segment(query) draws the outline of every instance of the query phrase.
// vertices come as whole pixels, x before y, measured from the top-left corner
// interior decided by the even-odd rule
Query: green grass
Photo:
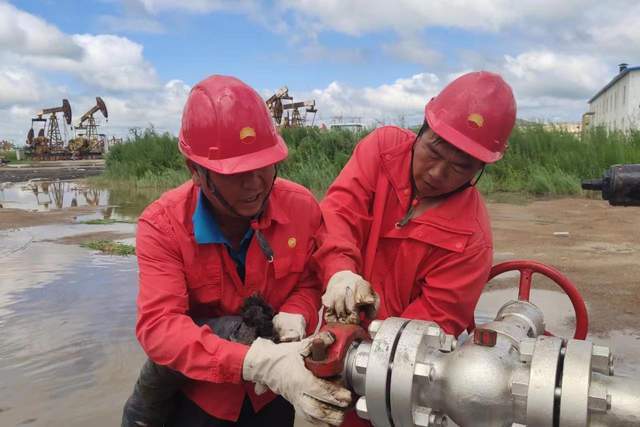
[[[115,255],[127,256],[131,255],[135,255],[135,247],[131,245],[121,243],[109,240],[94,240],[81,244],[81,246],[87,248],[100,251],[106,254]]]
[[[7,151],[0,151],[0,158],[3,158],[8,161],[12,162],[16,162],[17,157],[16,152],[15,150],[11,150]]]
[[[599,128],[583,136],[574,135],[557,128],[545,129],[542,125],[530,124],[517,126],[510,139],[510,145],[504,159],[488,167],[479,184],[481,191],[489,196],[511,191],[534,196],[547,195],[573,195],[582,194],[580,183],[582,179],[599,177],[610,165],[620,163],[640,163],[640,131],[628,133],[608,133]],[[183,183],[189,176],[184,160],[177,148],[177,138],[168,134],[159,134],[150,129],[127,143],[114,147],[107,156],[105,173],[92,182],[113,188],[123,188],[130,192],[135,191],[135,198],[143,202],[151,201],[163,191]],[[321,130],[317,128],[292,128],[281,130],[289,148],[289,158],[278,166],[280,176],[293,180],[311,189],[318,197],[322,197],[327,188],[348,160],[356,144],[368,131],[357,134],[342,130]]]
[[[289,151],[288,159],[279,166],[279,174],[283,177],[299,183],[313,191],[320,198],[346,163],[358,141],[365,136],[368,132],[355,133],[344,130],[336,130],[328,131],[315,128],[284,128],[281,133],[287,144]]]
[[[620,163],[640,163],[640,132],[622,133],[608,133],[601,129],[596,129],[582,136],[571,134],[560,129],[546,129],[539,125],[534,124],[526,126],[518,126],[512,134],[507,152],[502,160],[488,167],[484,177],[480,181],[479,187],[486,194],[497,192],[519,192],[537,195],[574,195],[582,193],[579,182],[583,179],[600,177],[609,166]]]
[[[136,187],[165,189],[177,186],[187,180],[189,176],[184,160],[177,147],[177,139],[168,133],[160,134],[150,128],[125,144],[120,144],[111,148],[106,158],[105,172],[97,182],[105,182],[124,181]]]
[[[12,164],[26,164],[31,162],[31,161],[27,159],[23,153],[22,158],[19,162],[17,159],[17,155],[15,150],[10,150],[8,151],[0,151],[0,158],[2,158],[6,160]]]

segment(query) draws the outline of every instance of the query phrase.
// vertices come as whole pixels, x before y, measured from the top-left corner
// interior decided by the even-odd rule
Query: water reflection
[[[0,208],[9,208],[33,211],[48,211],[65,208],[86,206],[99,208],[93,218],[110,219],[129,219],[136,218],[147,205],[159,197],[163,191],[155,189],[139,189],[133,186],[94,186],[78,181],[28,181],[30,182],[0,184]]]

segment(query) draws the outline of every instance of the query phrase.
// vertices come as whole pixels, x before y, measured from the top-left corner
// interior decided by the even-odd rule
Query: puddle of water
[[[0,186],[0,204],[5,208],[10,208],[34,211],[45,211],[80,206],[106,206],[108,202],[108,192],[82,185],[73,181],[35,181],[15,183],[6,183]]]
[[[99,256],[79,247],[31,241],[22,250],[0,259],[0,377],[2,381],[0,385],[0,426],[29,424],[35,426],[78,426],[82,425],[105,426],[119,425],[122,405],[131,390],[144,356],[135,339],[134,333],[137,278],[136,257]]]
[[[124,186],[112,187],[97,187],[82,181],[42,181],[34,180],[29,182],[11,183],[0,183],[0,207],[42,212],[73,207],[92,206],[97,208],[96,214],[84,215],[78,219],[82,221],[96,219],[109,219],[120,220],[135,219],[147,205],[160,196],[161,191],[153,189],[138,189]]]

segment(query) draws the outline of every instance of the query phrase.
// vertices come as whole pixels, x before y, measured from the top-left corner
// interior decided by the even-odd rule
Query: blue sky
[[[338,115],[359,117],[366,123],[418,123],[424,103],[457,74],[478,68],[500,72],[515,90],[520,118],[553,121],[577,121],[587,108],[586,101],[615,75],[620,61],[640,66],[640,3],[628,0],[605,3],[597,0],[523,0],[517,3],[505,0],[448,1],[406,0],[389,1],[363,0],[181,0],[8,1],[0,0],[0,138],[22,142],[36,110],[61,104],[61,98],[69,98],[76,118],[93,105],[96,96],[104,97],[111,114],[105,132],[125,136],[130,127],[153,126],[176,133],[182,106],[192,84],[213,73],[234,75],[246,81],[266,97],[285,84],[296,99],[316,99],[319,120],[328,122]]]

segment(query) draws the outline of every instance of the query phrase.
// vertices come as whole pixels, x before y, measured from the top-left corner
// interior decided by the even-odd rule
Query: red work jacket
[[[396,127],[383,127],[372,132],[357,145],[351,158],[329,189],[321,204],[324,222],[316,236],[318,248],[312,260],[325,286],[331,276],[338,271],[348,270],[364,275],[381,298],[377,319],[384,319],[391,316],[436,321],[446,332],[457,335],[472,324],[475,307],[489,274],[492,262],[492,239],[488,215],[479,192],[473,186],[452,195],[439,205],[410,220],[403,228],[396,226],[408,210],[412,193],[410,177],[412,147],[416,134]],[[353,410],[347,413],[343,426],[370,426],[370,422],[360,419]]]
[[[316,329],[321,285],[315,274],[306,267],[314,248],[313,236],[321,224],[321,214],[317,203],[311,193],[303,187],[285,180],[277,179],[258,226],[274,251],[274,262],[268,263],[254,236],[248,248],[244,284],[240,279],[234,262],[223,244],[196,244],[193,233],[192,215],[197,204],[199,189],[190,182],[166,193],[144,211],[138,222],[136,249],[139,266],[139,287],[136,335],[147,355],[156,363],[168,366],[195,380],[183,389],[186,395],[205,411],[215,417],[234,421],[238,418],[244,398],[248,393],[256,412],[275,397],[270,391],[258,397],[253,391],[253,384],[242,381],[242,365],[249,347],[217,337],[208,326],[197,326],[192,319],[238,314],[244,298],[259,292],[275,310],[304,315],[308,334]]]
[[[475,306],[488,277],[492,261],[492,240],[488,215],[481,197],[476,188],[471,187],[450,196],[439,205],[410,220],[403,228],[395,225],[407,213],[411,196],[410,166],[412,145],[416,136],[410,131],[390,126],[376,129],[358,144],[351,158],[329,189],[321,205],[324,223],[317,236],[318,249],[314,256],[314,262],[325,285],[333,274],[344,269],[365,275],[381,298],[378,319],[384,319],[390,316],[436,321],[446,332],[457,335],[472,324]],[[370,237],[375,240],[371,258],[367,254]],[[364,272],[369,264],[371,273]]]

